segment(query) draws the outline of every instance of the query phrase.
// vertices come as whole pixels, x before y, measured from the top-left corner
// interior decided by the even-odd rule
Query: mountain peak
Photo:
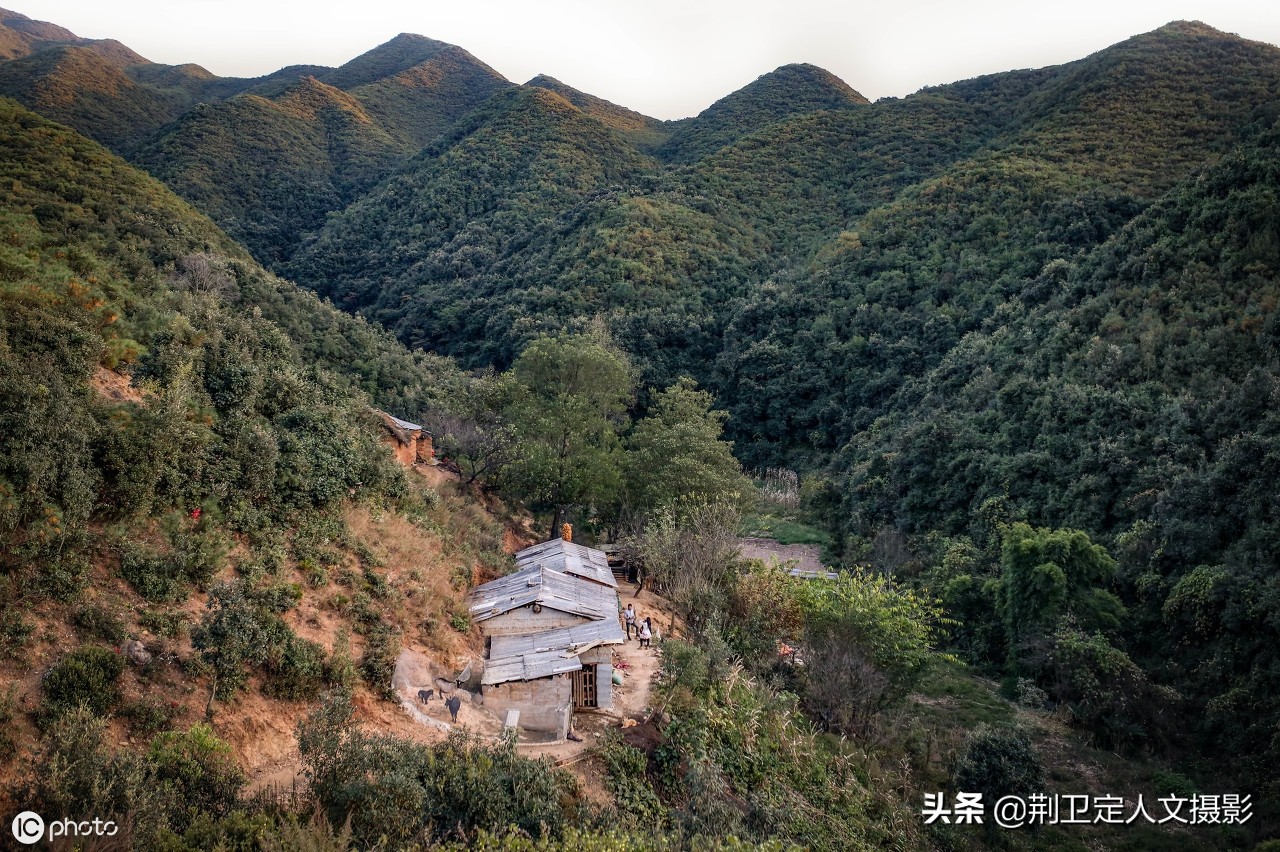
[[[24,33],[37,39],[44,40],[73,41],[78,40],[78,36],[69,30],[51,23],[35,20],[20,13],[5,9],[0,9],[0,25],[13,30]]]
[[[333,71],[325,75],[324,81],[339,88],[348,89],[389,77],[425,62],[445,50],[452,48],[450,44],[412,33],[401,33],[388,41],[351,60]]]
[[[784,65],[761,76],[746,86],[717,101],[674,133],[659,151],[665,158],[679,162],[692,162],[760,128],[788,117],[826,109],[843,109],[869,104],[868,100],[835,75],[817,66],[801,63]]]
[[[109,61],[121,67],[125,67],[134,65],[151,64],[149,60],[116,39],[102,39],[100,40],[86,40],[82,42],[83,46],[93,51]]]
[[[372,124],[371,120],[358,100],[344,91],[320,81],[314,75],[303,75],[281,95],[274,99],[274,103],[283,110],[298,117],[312,120],[326,110],[337,109],[349,114],[356,120],[364,124]]]
[[[34,20],[22,14],[0,8],[0,61],[25,57],[49,43],[75,43],[83,41],[71,31],[50,23]]]
[[[420,34],[407,32],[401,32],[380,47],[386,47],[392,45],[421,45],[442,46],[447,44]]]
[[[558,79],[546,74],[539,74],[526,82],[525,85],[554,90],[561,88],[571,88]]]
[[[1183,36],[1189,35],[1200,36],[1224,36],[1228,34],[1200,21],[1192,20],[1177,20],[1164,25],[1152,31],[1150,35]]]
[[[829,102],[832,109],[852,105],[863,105],[869,103],[867,99],[834,74],[818,66],[807,63],[793,63],[781,66],[761,76],[751,84],[725,98],[722,102],[741,94],[751,93],[755,95],[791,97],[799,100],[801,106],[814,102]],[[768,89],[775,86],[786,88],[775,92],[769,92]]]
[[[524,87],[551,91],[563,98],[583,112],[625,137],[643,151],[652,151],[670,135],[660,121],[609,101],[576,89],[549,75],[540,74],[528,81]]]

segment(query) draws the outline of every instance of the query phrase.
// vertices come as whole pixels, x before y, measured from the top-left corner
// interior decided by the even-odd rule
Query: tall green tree
[[[621,481],[619,435],[627,424],[627,407],[633,396],[634,378],[630,362],[602,332],[535,339],[513,363],[512,372],[518,387],[509,412],[509,420],[523,444],[521,458],[513,464],[512,485],[515,492],[533,505],[553,509],[552,534],[556,533],[567,509],[593,506],[617,494]]]
[[[733,501],[750,491],[750,484],[732,453],[732,443],[721,438],[728,413],[712,409],[713,396],[697,388],[697,383],[689,377],[682,378],[658,395],[648,416],[638,421],[627,441],[624,463],[626,502],[629,508],[641,514],[648,514],[661,509]]]
[[[522,390],[510,372],[497,373],[489,372],[473,379],[464,393],[459,393],[450,402],[448,410],[442,408],[434,410],[424,419],[434,436],[434,447],[438,454],[455,462],[467,485],[479,481],[489,487],[501,487],[506,473],[522,456],[520,437],[507,415]]]
[[[1017,654],[1049,637],[1063,617],[1070,616],[1086,630],[1105,630],[1117,627],[1125,613],[1124,606],[1116,596],[1105,588],[1114,576],[1116,563],[1102,546],[1093,543],[1085,533],[1077,530],[1037,528],[1025,523],[1014,523],[1006,529],[1003,540],[1001,577],[993,583],[998,612],[1006,628],[1011,654]]]

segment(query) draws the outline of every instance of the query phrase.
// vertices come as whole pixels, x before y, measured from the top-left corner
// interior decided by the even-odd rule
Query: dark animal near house
[[[435,691],[431,689],[418,690],[417,696],[420,701],[425,704],[429,702],[433,698]]]
[[[461,700],[459,696],[455,695],[447,699],[444,702],[446,708],[450,713],[452,722],[456,724],[457,720],[457,715],[461,705]]]

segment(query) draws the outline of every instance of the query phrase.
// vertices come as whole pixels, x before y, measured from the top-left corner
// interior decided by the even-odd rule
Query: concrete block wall
[[[484,687],[484,707],[501,717],[510,709],[520,710],[519,726],[527,730],[556,733],[560,737],[567,735],[572,709],[572,688],[568,675],[558,675],[526,682],[515,681]]]
[[[487,636],[530,634],[552,629],[569,627],[588,621],[585,617],[563,612],[548,606],[538,613],[532,612],[532,605],[528,605],[482,621],[482,629]]]

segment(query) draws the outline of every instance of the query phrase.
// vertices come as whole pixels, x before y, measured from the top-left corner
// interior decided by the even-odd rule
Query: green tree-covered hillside
[[[266,265],[283,260],[304,231],[317,227],[329,211],[342,208],[393,168],[409,152],[379,126],[353,96],[306,76],[272,100],[247,93],[219,103],[198,105],[132,154],[133,161],[210,215]]]

